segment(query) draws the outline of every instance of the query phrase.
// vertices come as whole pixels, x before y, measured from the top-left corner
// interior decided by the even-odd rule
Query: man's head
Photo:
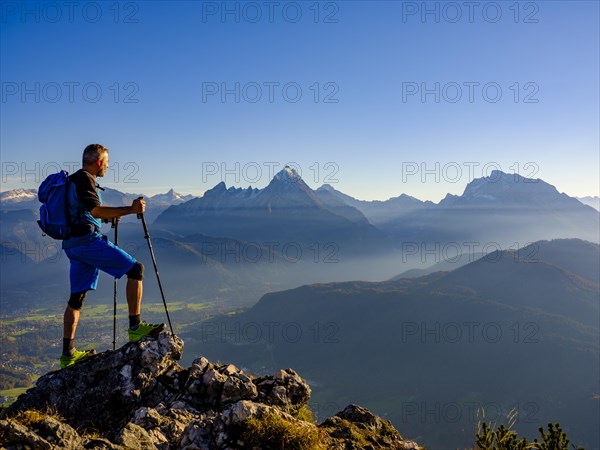
[[[82,158],[82,167],[91,174],[100,177],[104,176],[108,168],[108,149],[99,144],[92,144],[87,146],[84,150]]]

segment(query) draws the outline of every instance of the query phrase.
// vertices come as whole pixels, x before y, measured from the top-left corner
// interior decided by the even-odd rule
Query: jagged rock
[[[123,447],[115,444],[104,438],[93,438],[85,441],[83,448],[93,450],[123,450]]]
[[[47,441],[39,436],[26,426],[11,420],[0,420],[0,444],[1,444],[8,449],[27,448],[38,450],[52,449],[52,445]]]
[[[164,331],[157,339],[147,338],[135,344],[128,344],[114,352],[104,352],[70,369],[52,372],[38,379],[36,386],[20,397],[4,414],[9,420],[0,420],[0,444],[7,448],[56,449],[147,449],[230,450],[256,447],[256,436],[251,436],[251,425],[271,420],[279,429],[279,443],[289,432],[308,437],[331,449],[419,449],[415,443],[403,440],[389,422],[374,415],[364,408],[352,404],[320,425],[303,421],[295,416],[307,405],[311,392],[307,383],[292,369],[281,370],[274,375],[257,377],[245,373],[232,364],[215,365],[202,356],[195,360],[189,369],[183,369],[177,362],[181,356],[184,342]],[[22,413],[33,409],[44,411],[49,408],[61,418],[46,414],[34,415],[35,421],[21,421]],[[275,445],[260,442],[260,448],[267,450]]]
[[[45,409],[52,406],[68,423],[77,428],[106,429],[120,429],[128,422],[133,412],[140,406],[153,406],[164,397],[170,397],[169,389],[159,381],[160,376],[172,369],[182,370],[176,362],[181,356],[184,342],[163,332],[158,339],[149,339],[133,344],[128,344],[113,352],[108,351],[99,354],[73,368],[48,373],[37,380],[36,387],[19,397],[6,411],[9,415],[29,409]]]
[[[156,450],[156,446],[154,444],[153,439],[145,429],[135,424],[130,422],[123,428],[115,438],[115,442],[124,446],[132,450]]]
[[[46,417],[41,421],[34,424],[32,428],[37,434],[51,444],[56,449],[77,449],[81,447],[83,440],[73,428],[67,424],[63,423],[52,417]]]
[[[174,443],[179,441],[185,429],[190,421],[203,416],[200,412],[180,401],[176,401],[168,409],[163,403],[154,408],[142,407],[136,411],[131,423],[138,425],[148,431],[148,433],[154,445],[158,448],[168,448],[168,443]]]
[[[188,398],[192,404],[196,405],[211,406],[217,406],[236,402],[243,399],[256,399],[258,396],[258,391],[253,381],[252,377],[242,372],[233,364],[218,366],[213,365],[204,358],[200,358],[193,362],[189,374],[185,389],[189,395]]]
[[[307,404],[311,394],[311,390],[308,384],[292,369],[287,369],[278,371],[274,376],[268,377],[260,377],[255,380],[259,393],[259,400],[265,404],[277,406],[288,412],[292,412],[299,407]]]
[[[389,421],[379,418],[363,407],[355,405],[349,405],[342,411],[323,422],[320,427],[326,431],[333,440],[330,445],[331,448],[338,449],[368,448],[366,446],[375,449],[382,448],[404,450],[417,450],[421,448],[415,442],[404,440]]]
[[[258,392],[256,387],[249,377],[236,373],[227,378],[223,386],[223,390],[221,396],[221,403],[231,403],[239,401],[237,400],[250,399],[256,399],[258,395]]]

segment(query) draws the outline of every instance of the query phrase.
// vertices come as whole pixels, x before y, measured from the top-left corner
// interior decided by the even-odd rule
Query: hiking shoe
[[[133,331],[130,327],[128,330],[129,342],[137,342],[144,337],[148,336],[153,337],[157,337],[159,333],[165,329],[166,327],[164,323],[158,324],[149,324],[144,322],[140,322],[139,326]]]
[[[87,360],[91,356],[96,354],[96,351],[94,349],[85,351],[80,351],[75,349],[72,356],[61,355],[60,360],[60,366],[62,370],[66,368],[71,367],[80,362]]]

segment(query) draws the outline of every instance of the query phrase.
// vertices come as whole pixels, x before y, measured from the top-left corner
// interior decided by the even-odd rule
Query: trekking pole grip
[[[143,217],[143,213],[138,213],[137,215],[137,219],[142,219]],[[142,196],[138,197],[138,200],[140,200],[144,198],[145,197]]]

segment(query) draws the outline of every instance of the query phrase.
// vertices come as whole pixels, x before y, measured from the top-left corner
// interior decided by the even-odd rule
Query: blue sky
[[[223,15],[223,2],[80,2],[69,11],[69,2],[1,2],[1,128],[2,190],[35,187],[46,173],[78,162],[84,145],[97,142],[110,148],[112,168],[102,184],[129,192],[155,194],[169,189],[197,195],[224,180],[227,185],[264,187],[274,171],[291,161],[313,189],[325,182],[360,199],[384,199],[404,193],[437,201],[448,193],[461,194],[467,182],[497,169],[543,179],[572,196],[599,195],[599,41],[599,1],[483,2],[471,11],[465,2],[227,2],[225,7],[234,12]]]

